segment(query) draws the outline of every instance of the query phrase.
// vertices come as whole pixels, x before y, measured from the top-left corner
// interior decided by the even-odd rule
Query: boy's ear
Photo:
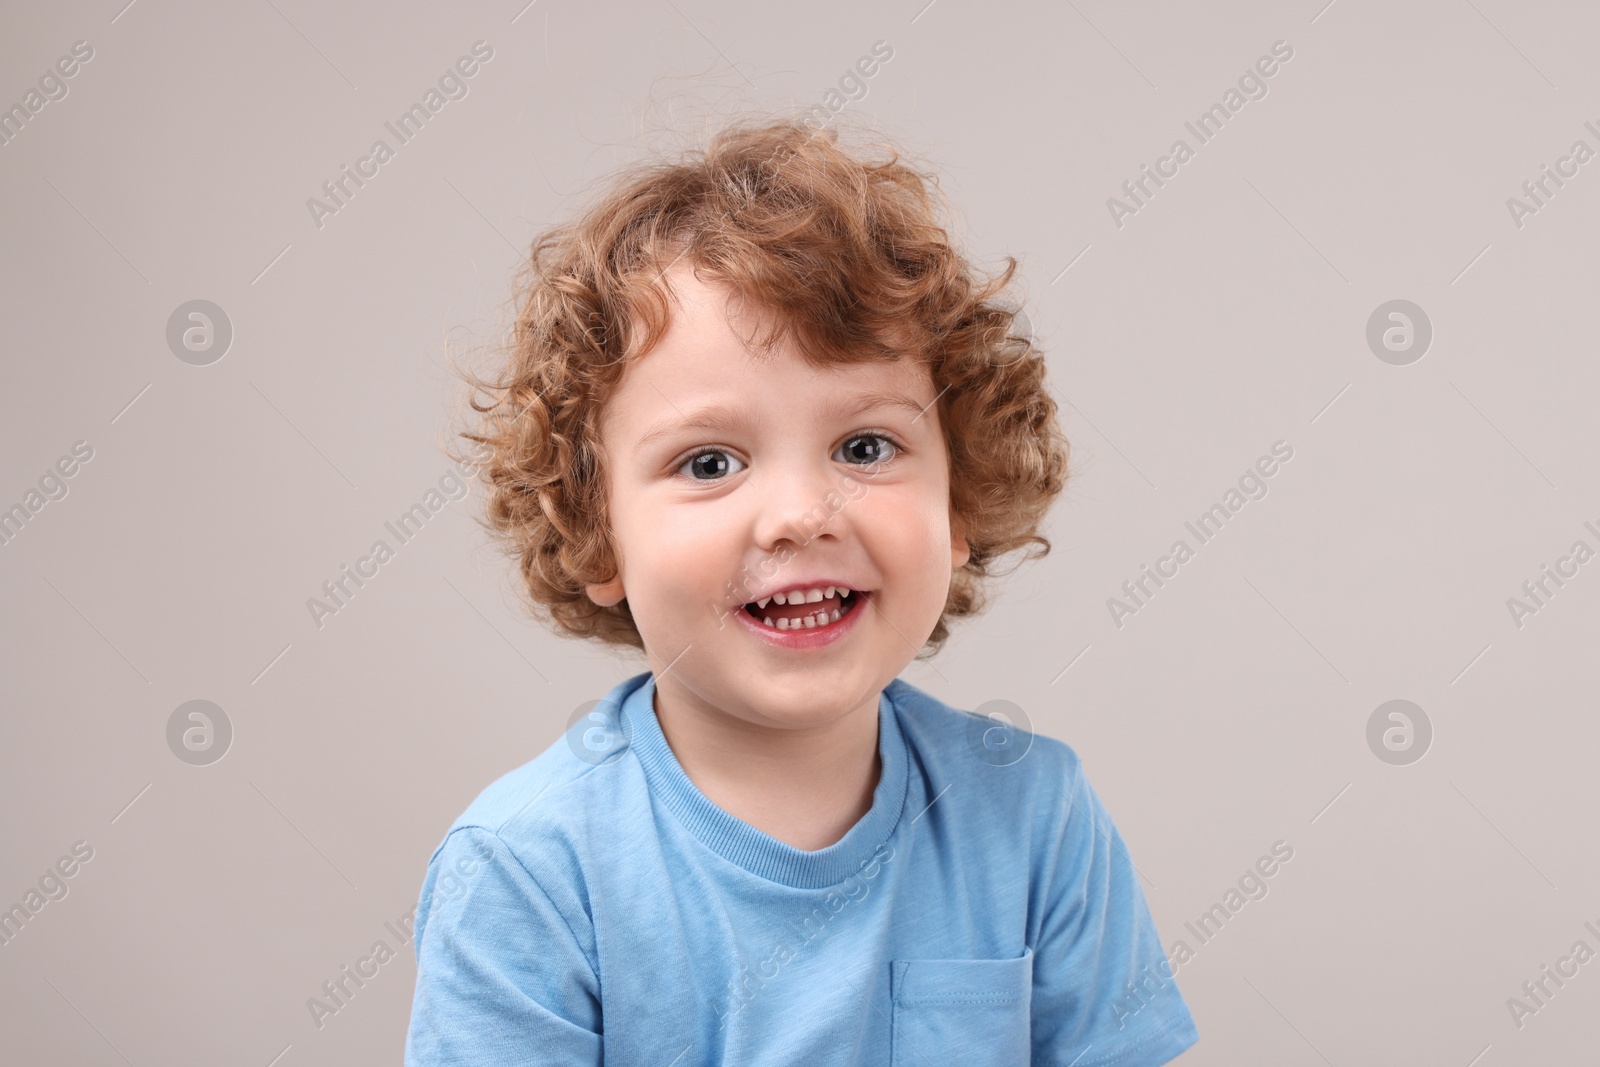
[[[609,607],[615,605],[625,598],[625,594],[620,576],[617,576],[607,582],[599,584],[588,584],[585,591],[593,602],[602,607]]]

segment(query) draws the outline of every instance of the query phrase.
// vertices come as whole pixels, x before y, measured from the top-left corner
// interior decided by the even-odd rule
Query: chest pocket
[[[892,1067],[1014,1067],[1030,1062],[1030,1020],[1033,955],[1030,947],[1018,958],[901,960],[891,961]]]

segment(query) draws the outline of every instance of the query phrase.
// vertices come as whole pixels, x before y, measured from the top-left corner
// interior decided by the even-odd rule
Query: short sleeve
[[[1058,853],[1049,868],[1042,925],[1035,950],[1032,1008],[1033,1064],[1052,1067],[1154,1067],[1166,1063],[1197,1042],[1199,1034],[1164,953],[1135,868],[1122,839],[1075,755],[1070,753],[1066,777],[1058,786],[1062,821]]]
[[[405,1054],[406,1067],[481,1066],[539,1063],[551,1067],[597,1067],[602,1061],[599,983],[582,942],[565,916],[498,835],[482,827],[466,826],[454,829],[431,860],[420,897],[414,942],[418,971]]]

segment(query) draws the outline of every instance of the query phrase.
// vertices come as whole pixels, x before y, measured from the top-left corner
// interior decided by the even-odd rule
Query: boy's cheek
[[[878,481],[865,483],[858,497],[851,499],[843,510],[855,522],[879,531],[901,533],[909,537],[919,530],[935,533],[942,528],[948,532],[949,520],[949,504],[945,494],[934,485],[911,479],[892,480],[885,476]]]
[[[868,482],[856,477],[851,476],[844,478],[839,490],[840,494],[850,502],[860,501],[871,490]]]

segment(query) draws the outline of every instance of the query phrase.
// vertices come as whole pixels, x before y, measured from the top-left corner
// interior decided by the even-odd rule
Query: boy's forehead
[[[603,436],[630,450],[641,449],[649,439],[679,426],[699,424],[707,411],[720,421],[785,421],[803,413],[824,421],[838,413],[863,411],[872,406],[894,406],[911,418],[921,417],[936,401],[928,369],[921,363],[904,359],[894,362],[880,360],[829,367],[813,367],[787,347],[763,356],[698,351],[691,354],[696,370],[685,374],[672,353],[652,350],[626,372],[622,383],[602,407]]]
[[[761,337],[775,325],[775,314],[725,282],[706,276],[689,261],[679,260],[662,273],[659,284],[668,299],[666,329],[661,339],[671,349],[685,343],[684,334],[692,352],[713,343],[718,348],[732,348],[736,341],[752,358],[764,354],[749,343]]]
[[[766,347],[755,344],[773,324],[773,314],[740,297],[723,284],[696,276],[688,266],[679,264],[663,275],[670,310],[666,329],[652,349],[631,359],[602,413],[604,421],[631,437],[644,434],[666,413],[691,414],[689,409],[711,403],[769,405],[862,392],[898,392],[924,406],[934,400],[931,374],[925,361],[904,356],[894,361],[876,358],[818,366],[805,358],[791,334]]]
[[[687,340],[692,352],[713,344],[718,349],[741,350],[753,365],[763,365],[768,354],[792,356],[804,363],[791,333],[775,346],[763,344],[781,323],[779,313],[756,297],[714,277],[709,277],[682,259],[663,272],[659,284],[667,296],[667,321],[662,340],[675,342],[669,348]],[[848,371],[851,367],[890,363],[880,358],[815,367],[818,373]]]

